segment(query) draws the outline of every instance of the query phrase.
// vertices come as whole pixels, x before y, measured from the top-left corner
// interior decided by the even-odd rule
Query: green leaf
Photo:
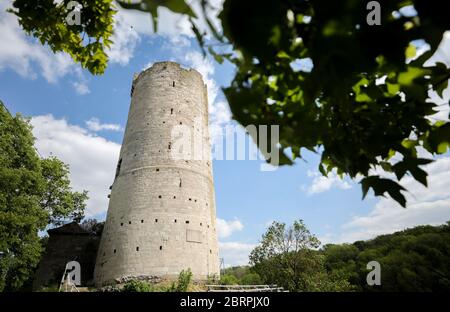
[[[378,177],[380,176],[369,176],[363,179],[362,178],[361,182],[363,193],[363,199],[366,196],[369,189],[372,188],[376,196],[383,196],[386,192],[396,201],[403,207],[406,207],[406,199],[401,192],[407,190],[396,182],[389,179],[383,178]]]
[[[414,80],[427,74],[429,71],[426,70],[421,68],[416,67],[408,66],[406,72],[401,72],[398,76],[398,82],[402,85],[406,85],[408,86],[412,84]]]
[[[405,54],[406,58],[412,58],[416,56],[416,49],[415,45],[411,44],[410,43],[406,49]]]

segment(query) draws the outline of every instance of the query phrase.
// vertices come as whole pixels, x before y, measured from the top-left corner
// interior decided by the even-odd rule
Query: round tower
[[[159,62],[134,77],[131,94],[132,96],[128,119],[116,172],[116,176],[112,186],[107,216],[97,257],[94,278],[97,285],[110,284],[123,277],[152,276],[175,278],[182,270],[191,269],[194,279],[205,279],[210,276],[219,274],[219,265],[214,190],[208,129],[208,105],[206,87],[199,72],[191,69],[187,70],[172,62]],[[182,158],[173,156],[173,149],[176,144],[173,134],[176,127],[188,130],[192,138],[200,138],[201,158]]]

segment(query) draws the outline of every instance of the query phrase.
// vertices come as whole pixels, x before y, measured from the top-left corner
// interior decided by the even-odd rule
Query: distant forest
[[[317,250],[306,251],[301,249],[284,254],[276,254],[263,260],[251,261],[251,265],[228,268],[223,271],[220,282],[224,284],[276,284],[292,291],[386,291],[441,292],[450,290],[450,221],[446,224],[438,226],[420,226],[391,234],[379,236],[371,240],[365,241],[357,241],[352,244],[328,244]],[[365,280],[370,270],[366,268],[367,263],[374,260],[379,261],[381,268],[381,285],[369,286]],[[263,236],[262,247],[267,237]],[[288,236],[285,231],[284,240]]]

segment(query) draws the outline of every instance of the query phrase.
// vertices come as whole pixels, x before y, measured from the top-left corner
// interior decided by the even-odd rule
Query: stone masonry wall
[[[184,69],[174,62],[160,62],[136,76],[133,82],[132,97],[127,124],[121,149],[117,175],[112,188],[107,216],[98,254],[94,277],[97,285],[111,284],[115,280],[128,276],[154,276],[172,278],[177,276],[181,270],[191,268],[195,279],[205,279],[209,276],[219,274],[219,267],[214,188],[212,174],[208,128],[208,107],[206,89],[201,76],[197,71]],[[171,150],[174,143],[171,137],[172,127],[185,124],[194,133],[202,133],[204,159],[199,160],[172,159]],[[195,126],[195,118],[200,120],[199,126]]]

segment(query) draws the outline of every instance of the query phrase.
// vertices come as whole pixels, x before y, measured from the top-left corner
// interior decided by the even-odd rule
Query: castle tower
[[[114,182],[111,189],[110,201],[105,224],[97,257],[94,278],[97,285],[110,284],[123,277],[144,276],[153,276],[175,278],[182,270],[191,269],[194,279],[205,279],[210,276],[219,274],[219,267],[214,188],[212,176],[211,156],[208,131],[208,107],[206,86],[203,82],[201,74],[194,70],[182,69],[179,64],[171,62],[160,62],[136,76],[133,81],[131,104]],[[174,146],[173,127],[183,127],[191,131],[192,137],[200,137],[203,158],[199,160],[174,157],[172,153]]]

